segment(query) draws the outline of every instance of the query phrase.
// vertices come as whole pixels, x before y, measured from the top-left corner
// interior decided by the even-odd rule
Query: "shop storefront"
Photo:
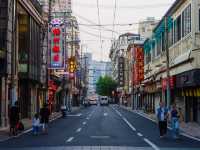
[[[176,85],[177,89],[176,94],[176,101],[182,109],[185,115],[185,121],[188,122],[196,122],[200,124],[200,69],[196,69],[194,70],[188,71],[181,74],[177,75],[176,80]]]
[[[160,90],[157,89],[157,85],[156,82],[152,82],[154,83],[149,83],[145,85],[144,90],[145,94],[144,101],[144,105],[147,112],[149,112],[154,113],[156,108],[155,108],[157,103],[159,103],[160,99]]]

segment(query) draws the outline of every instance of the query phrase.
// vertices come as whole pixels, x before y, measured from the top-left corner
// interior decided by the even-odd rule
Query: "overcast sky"
[[[113,26],[106,26],[111,24],[113,24],[115,0],[99,0],[100,22],[103,25],[107,25],[101,29],[102,38],[102,42],[100,40],[99,33],[100,35],[99,27],[93,26],[87,26],[87,24],[98,24],[98,17],[97,0],[72,0],[73,13],[77,18],[80,25],[80,36],[84,50],[84,52],[88,52],[92,52],[93,56],[93,59],[98,60],[108,61],[109,57],[108,56],[111,44],[112,32],[106,30],[113,30],[113,28]],[[128,32],[137,33],[137,23],[141,20],[145,19],[147,17],[155,17],[157,20],[161,18],[175,0],[116,0],[117,4],[115,24],[125,25],[126,26],[120,26],[116,25],[114,28],[118,33],[124,33]],[[114,36],[116,38],[120,35],[115,33]],[[126,25],[127,24],[133,24],[131,25]],[[102,50],[101,47],[101,43],[102,43]]]

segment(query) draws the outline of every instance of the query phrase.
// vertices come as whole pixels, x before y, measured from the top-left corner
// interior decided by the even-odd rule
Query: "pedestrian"
[[[160,134],[160,138],[163,138],[167,133],[167,123],[168,117],[169,115],[168,110],[165,106],[164,102],[161,101],[159,105],[159,107],[156,112],[157,117],[158,121],[159,130]]]
[[[177,109],[176,104],[173,104],[171,112],[171,122],[172,132],[172,136],[175,140],[176,139],[179,137],[179,125],[180,125],[179,121],[180,115]]]
[[[49,120],[50,112],[48,108],[48,105],[46,104],[45,103],[42,109],[41,107],[40,114],[41,118],[41,122],[44,134],[45,133],[47,133],[47,131]]]
[[[36,113],[34,116],[32,123],[33,133],[33,135],[38,135],[39,131],[40,123],[39,115]]]
[[[9,111],[9,115],[10,129],[10,135],[12,135],[16,136],[17,134],[17,125],[19,121],[20,116],[19,115],[20,112],[19,111],[18,102],[16,101],[14,105],[15,106],[11,106]]]

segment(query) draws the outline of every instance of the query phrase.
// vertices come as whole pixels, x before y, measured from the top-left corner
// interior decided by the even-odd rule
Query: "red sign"
[[[49,65],[50,69],[61,69],[65,68],[65,41],[64,43],[65,35],[65,29],[64,31],[65,26],[62,24],[57,25],[51,24],[50,23],[49,29],[50,27],[49,38],[49,43],[50,59],[50,63]]]
[[[170,85],[170,89],[174,89],[175,85],[175,77],[173,76],[169,78]],[[167,80],[169,79],[166,78],[164,79],[162,79],[162,89],[165,90],[167,89]]]
[[[135,62],[133,66],[133,81],[134,85],[138,85],[140,82],[144,80],[144,56],[143,47],[141,46],[135,46],[134,48],[133,55],[134,57],[132,58],[136,61]]]

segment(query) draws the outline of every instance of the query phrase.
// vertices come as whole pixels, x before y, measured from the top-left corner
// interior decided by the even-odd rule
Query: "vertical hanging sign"
[[[50,56],[49,67],[51,69],[64,69],[65,67],[65,27],[63,22],[59,19],[53,19],[50,24],[49,27],[49,52]]]

